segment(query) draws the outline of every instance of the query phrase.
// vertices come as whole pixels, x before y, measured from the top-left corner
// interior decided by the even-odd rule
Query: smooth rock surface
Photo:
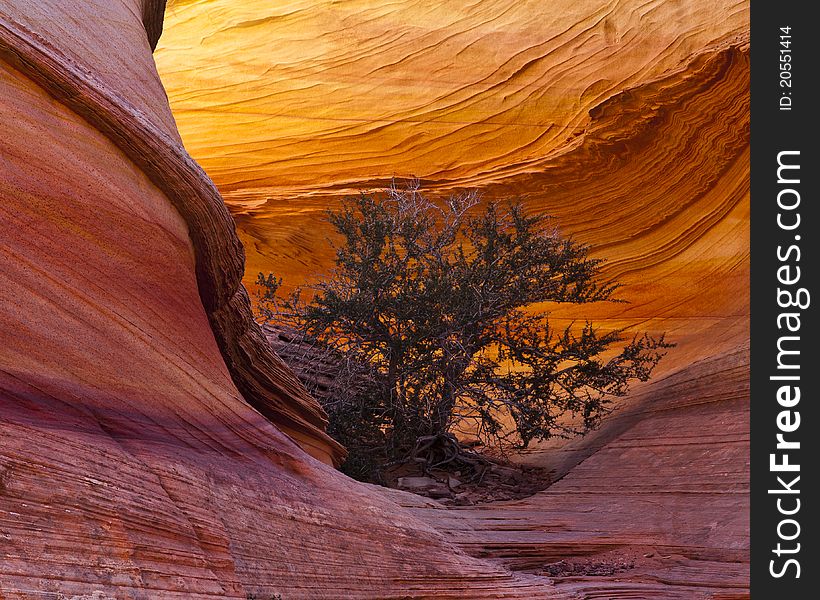
[[[15,14],[24,7],[3,5],[0,74],[0,118],[5,132],[0,141],[0,195],[2,199],[0,314],[0,590],[4,598],[61,598],[98,596],[120,598],[245,598],[248,593],[281,593],[287,598],[419,597],[431,593],[460,597],[545,597],[540,584],[454,550],[441,535],[368,487],[351,481],[307,454],[267,418],[240,395],[213,330],[215,320],[204,307],[192,231],[197,227],[125,152],[140,142],[150,147],[174,143],[170,138],[119,140],[115,131],[139,132],[127,119],[137,114],[118,93],[110,113],[82,118],[47,92],[58,92],[28,78],[16,65],[49,84],[92,72],[55,52],[43,66],[31,49],[43,40],[19,38]],[[99,87],[62,99],[75,106],[95,100],[106,85],[95,79]],[[95,10],[94,2],[62,6],[75,23]],[[82,42],[104,59],[107,41],[88,29]],[[300,411],[298,386],[284,408]],[[278,363],[281,390],[293,377]],[[173,171],[166,176],[185,183],[186,172]],[[148,158],[161,164],[169,159],[158,152]],[[263,361],[246,369],[267,368]],[[147,42],[131,50],[147,51]]]
[[[273,271],[295,286],[331,266],[322,212],[357,190],[384,187],[393,176],[417,175],[429,193],[440,196],[465,188],[478,188],[486,198],[523,197],[530,209],[556,216],[556,224],[608,260],[606,273],[624,283],[619,294],[628,304],[556,308],[551,316],[559,324],[588,317],[609,327],[665,332],[678,345],[658,367],[658,380],[636,390],[597,432],[584,439],[537,444],[521,460],[564,479],[533,498],[475,509],[426,510],[419,513],[476,555],[500,558],[507,564],[537,574],[547,564],[576,558],[613,564],[634,555],[635,567],[558,585],[584,598],[739,598],[748,596],[749,38],[748,3],[677,2],[639,3],[562,2],[549,4],[487,0],[462,11],[431,2],[297,2],[276,10],[261,3],[202,0],[169,7],[171,28],[158,47],[157,59],[184,141],[215,179],[236,221],[248,254],[245,282],[251,284],[258,271]]]
[[[438,3],[298,2],[279,7],[261,1],[171,0],[157,58],[183,138],[226,198],[248,252],[247,282],[259,270],[275,270],[295,284],[329,264],[320,215],[343,195],[410,173],[423,177],[434,194],[478,186],[488,198],[521,193],[531,209],[554,214],[563,230],[589,242],[624,285],[620,295],[631,303],[596,307],[584,314],[611,326],[666,331],[678,345],[663,364],[657,380],[641,388],[590,438],[536,447],[523,460],[550,469],[560,482],[528,499],[460,509],[350,481],[327,465],[342,453],[322,432],[323,415],[250,322],[249,302],[241,286],[242,252],[215,187],[183,150],[151,54],[161,2],[137,0],[0,0],[0,516],[0,592],[3,598],[244,598],[250,593],[297,598],[748,598],[748,2],[560,3],[545,12],[543,3],[480,1],[464,13]],[[555,319],[580,317],[562,308]]]

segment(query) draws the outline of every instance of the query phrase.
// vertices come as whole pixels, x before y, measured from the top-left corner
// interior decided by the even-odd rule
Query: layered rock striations
[[[128,101],[128,83],[97,75],[93,64],[126,55],[128,36],[107,36],[110,30],[93,26],[114,5],[107,3],[43,3],[43,14],[16,3],[3,3],[0,12],[0,115],[4,130],[0,146],[0,194],[2,198],[0,317],[0,592],[4,598],[69,597],[167,598],[244,597],[251,593],[280,593],[289,598],[406,597],[438,592],[463,597],[542,597],[541,585],[456,551],[441,535],[368,488],[352,482],[307,454],[282,431],[292,433],[308,449],[326,457],[339,454],[321,431],[321,412],[271,352],[242,312],[248,306],[239,284],[241,257],[226,214],[210,182],[187,156],[162,118],[168,108],[159,86],[153,99],[145,89],[141,107]],[[138,3],[124,3],[111,18],[128,32],[142,26]],[[144,34],[129,48],[138,63],[151,48]],[[255,397],[241,389],[243,376],[260,387]],[[49,39],[70,22],[73,36]]]
[[[81,58],[80,38],[60,29],[56,23],[71,22],[72,7],[45,6],[41,14],[26,10],[26,19],[14,21],[11,14],[0,23],[0,53],[10,65],[33,79],[49,94],[85,119],[140,168],[150,182],[157,186],[187,222],[195,259],[195,270],[200,297],[234,382],[248,401],[313,450],[314,454],[338,461],[344,453],[323,431],[325,420],[321,408],[304,391],[267,345],[261,332],[252,322],[247,295],[240,284],[244,259],[242,246],[234,233],[233,224],[212,183],[180,145],[162,88],[155,76],[140,79],[156,84],[143,92],[138,103],[132,104],[128,93],[134,84],[125,65],[130,64],[122,44],[114,59],[121,62],[122,71],[106,70],[99,77]],[[140,38],[135,28],[122,28],[131,35],[123,37],[109,31],[125,14],[101,14],[89,20],[88,25],[104,24],[95,30],[107,42],[130,43],[145,50],[150,41],[143,30]],[[32,29],[32,12],[46,25],[45,35]],[[161,5],[154,2],[154,21],[161,17]],[[47,34],[54,35],[59,41],[52,45]],[[151,64],[150,57],[144,61],[144,68]],[[120,77],[126,82],[120,90]]]
[[[674,2],[558,2],[546,7],[537,2],[485,0],[465,9],[429,2],[378,3],[365,0],[341,3],[309,0],[272,8],[266,2],[203,1],[170,3],[167,18],[171,26],[155,54],[186,145],[213,177],[233,213],[248,253],[247,284],[261,271],[275,268],[294,284],[327,267],[331,257],[319,226],[324,210],[348,194],[386,185],[392,177],[418,176],[430,194],[475,187],[497,197],[524,194],[533,198],[533,208],[555,214],[561,227],[604,247],[639,233],[618,225],[624,202],[629,225],[641,227],[639,212],[660,198],[665,217],[694,201],[737,153],[737,139],[744,136],[743,124],[734,118],[748,102],[726,86],[684,120],[663,131],[654,128],[703,91],[736,74],[714,72],[722,52],[744,52],[748,42],[748,3]],[[677,180],[690,187],[661,197],[653,188],[668,176],[667,189]],[[557,174],[555,163],[566,165],[570,153],[576,162]],[[700,188],[684,174],[697,171]],[[633,244],[633,256],[639,259],[644,249]],[[651,252],[664,242],[656,238]]]
[[[663,378],[630,398],[630,406],[615,414],[593,438],[551,455],[550,460],[565,460],[556,466],[556,477],[563,477],[544,491],[523,500],[444,510],[434,504],[403,498],[399,500],[470,554],[499,561],[516,571],[550,576],[557,590],[574,598],[740,599],[749,597],[749,495],[748,346],[729,353],[702,360]]]
[[[542,5],[483,0],[466,12],[431,3],[299,2],[280,8],[259,2],[171,0],[158,56],[174,117],[150,55],[161,29],[163,0],[0,2],[0,546],[0,594],[4,598],[209,598],[281,593],[283,598],[738,598],[748,596],[748,5],[673,2],[558,5],[546,15]],[[345,194],[409,172],[423,177],[434,194],[477,186],[489,197],[518,194],[610,260],[608,273],[623,280],[625,304],[595,307],[592,316],[609,325],[667,331],[679,344],[656,381],[638,389],[592,438],[535,449],[525,460],[550,468],[558,482],[530,499],[455,510],[348,480],[329,466],[344,453],[324,432],[323,412],[271,350],[251,316],[243,275],[243,250],[216,187],[181,146],[175,116],[194,157],[203,163],[229,204],[249,253],[248,274],[276,269],[297,283],[328,263],[319,216]],[[555,319],[577,318],[572,311],[555,311]]]
[[[171,29],[158,48],[157,60],[186,145],[214,178],[235,219],[248,254],[245,281],[250,284],[259,271],[273,271],[293,285],[309,280],[332,264],[322,214],[348,194],[386,186],[392,177],[417,176],[434,197],[476,187],[487,198],[522,197],[530,210],[554,215],[560,230],[592,245],[594,255],[607,259],[606,274],[621,280],[623,304],[553,309],[555,322],[591,318],[607,327],[665,332],[678,345],[660,365],[657,380],[628,397],[599,431],[584,439],[536,446],[523,460],[550,469],[557,482],[547,491],[517,503],[458,510],[423,509],[419,512],[476,556],[491,557],[531,573],[563,572],[560,586],[584,597],[739,598],[748,594],[749,39],[748,2],[538,3],[483,0],[463,10],[431,2],[296,2],[276,9],[257,2],[204,1],[171,3],[167,16]],[[548,562],[617,563],[619,553],[636,566],[606,575],[573,575],[570,566],[543,568]]]

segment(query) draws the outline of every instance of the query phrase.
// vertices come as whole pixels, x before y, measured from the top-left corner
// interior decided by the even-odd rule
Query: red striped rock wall
[[[500,557],[511,566],[538,573],[538,565],[559,560],[605,562],[636,554],[636,567],[608,576],[588,576],[582,584],[560,584],[583,597],[743,597],[748,588],[748,516],[749,38],[748,3],[676,2],[637,3],[561,2],[551,4],[486,0],[462,9],[431,2],[296,2],[275,9],[258,2],[202,1],[172,3],[167,16],[172,27],[158,48],[157,60],[186,144],[213,176],[235,218],[248,253],[247,283],[260,271],[274,271],[295,285],[330,266],[321,213],[348,193],[386,185],[391,177],[417,175],[431,194],[442,195],[461,188],[477,188],[488,198],[523,196],[531,210],[552,214],[561,230],[591,244],[596,255],[610,260],[606,272],[624,283],[619,295],[629,304],[555,310],[553,319],[591,318],[608,326],[665,331],[679,346],[661,363],[656,381],[636,391],[597,433],[583,439],[535,446],[523,460],[549,469],[562,480],[544,493],[511,505],[422,513],[437,526],[458,514],[449,533],[475,555]]]
[[[256,337],[225,334],[249,326],[227,285],[239,285],[241,261],[227,216],[209,182],[178,145],[161,87],[140,87],[139,103],[131,103],[129,73],[143,63],[142,82],[157,81],[137,3],[45,3],[41,5],[0,4],[0,118],[5,132],[0,143],[0,195],[2,199],[0,317],[0,594],[4,598],[72,597],[157,598],[245,597],[249,593],[281,593],[288,598],[403,597],[456,588],[462,597],[495,597],[502,586],[509,598],[539,597],[539,586],[454,550],[439,534],[369,488],[350,481],[304,452],[284,431],[321,456],[336,452],[322,433],[318,410],[273,355],[255,354]],[[260,391],[253,399],[240,391],[243,376],[256,381]],[[262,393],[282,402],[263,415]]]
[[[286,598],[730,598],[747,596],[748,580],[748,376],[748,4],[677,3],[544,6],[483,1],[466,14],[436,4],[305,3],[260,16],[261,3],[171,1],[158,57],[174,110],[173,117],[151,57],[162,1],[0,0],[0,536],[0,598],[208,598],[280,593]],[[328,262],[317,215],[344,193],[408,171],[428,179],[434,192],[478,186],[490,197],[516,192],[608,258],[630,304],[596,308],[593,316],[612,324],[668,331],[679,344],[656,381],[640,389],[591,438],[535,449],[525,460],[551,468],[562,481],[528,500],[458,510],[438,508],[416,498],[354,483],[307,453],[329,462],[341,452],[322,432],[323,414],[272,353],[252,324],[242,287],[242,250],[216,188],[181,147],[175,117],[188,146],[229,201],[254,270],[275,269],[297,281]],[[576,577],[547,564],[559,561],[594,565]],[[452,80],[447,70],[465,74],[467,86]],[[368,73],[380,83],[363,89]]]

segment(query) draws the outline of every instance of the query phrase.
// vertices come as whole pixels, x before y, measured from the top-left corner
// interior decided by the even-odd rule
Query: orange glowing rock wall
[[[368,488],[348,480],[301,450],[282,430],[324,459],[337,451],[321,430],[320,411],[254,332],[240,299],[241,256],[226,212],[205,177],[178,144],[168,107],[150,60],[150,40],[135,2],[0,3],[0,195],[3,201],[0,234],[0,586],[1,597],[244,598],[250,593],[284,593],[289,598],[337,598],[341,590],[353,597],[374,597],[373,573],[385,589],[448,589],[453,578],[463,579],[464,597],[492,597],[492,586],[512,586],[511,598],[540,597],[539,589],[496,567],[454,552],[441,536]],[[405,553],[429,558],[405,567]]]
[[[534,2],[483,0],[464,6],[438,2],[300,1],[274,7],[264,2],[210,1],[171,3],[167,16],[169,28],[155,55],[184,141],[222,191],[247,250],[246,283],[251,285],[258,271],[273,271],[296,285],[331,266],[322,214],[347,195],[386,186],[392,177],[420,176],[425,190],[436,196],[477,187],[488,198],[523,197],[530,210],[553,215],[564,232],[592,245],[594,254],[609,261],[605,272],[624,284],[618,295],[629,303],[553,310],[554,320],[591,319],[606,326],[665,332],[678,345],[660,365],[657,379],[628,398],[596,434],[582,440],[536,446],[526,460],[564,478],[545,492],[511,505],[456,511],[421,509],[421,514],[475,555],[497,557],[514,566],[534,570],[546,561],[620,553],[638,557],[632,573],[560,584],[583,597],[741,598],[748,594],[749,2]]]
[[[748,238],[748,2],[524,2],[517,0],[484,0],[464,6],[438,2],[299,1],[277,6],[254,1],[202,0],[170,3],[156,59],[186,146],[214,179],[233,214],[247,252],[246,283],[250,285],[258,271],[275,271],[295,285],[330,265],[322,212],[347,194],[385,186],[391,177],[418,176],[430,194],[445,194],[460,188],[479,188],[487,198],[523,196],[533,210],[553,214],[562,230],[594,245],[596,254],[612,261],[610,273],[626,283],[623,295],[632,306],[599,310],[616,325],[650,321],[650,328],[669,330],[680,339],[706,335],[719,345],[724,337],[745,336]]]
[[[435,3],[290,3],[180,0],[169,3],[155,71],[151,53],[162,19],[162,0],[0,0],[0,598],[245,598],[252,593],[297,598],[740,598],[748,596],[748,3],[541,3],[480,1],[458,10]],[[622,294],[631,304],[597,307],[594,316],[613,324],[667,331],[679,343],[658,380],[636,391],[595,436],[557,448],[537,448],[528,459],[564,477],[548,490],[522,501],[458,510],[353,482],[326,465],[343,453],[323,432],[323,413],[272,353],[253,324],[242,287],[243,254],[219,193],[179,143],[181,138],[227,199],[250,260],[245,274],[274,269],[297,283],[329,262],[320,215],[346,193],[410,174],[421,176],[433,194],[477,186],[489,197],[524,195],[531,209],[555,214],[564,230],[590,242],[625,284]],[[561,581],[544,575],[547,562],[582,557],[611,562],[613,552],[635,564],[626,572]]]

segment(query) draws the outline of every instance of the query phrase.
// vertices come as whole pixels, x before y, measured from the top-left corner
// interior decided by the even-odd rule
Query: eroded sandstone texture
[[[0,598],[216,598],[278,593],[284,598],[739,598],[748,596],[748,3],[560,3],[483,1],[464,11],[443,3],[307,2],[170,1],[157,57],[174,107],[173,117],[150,53],[160,32],[163,0],[0,0]],[[182,148],[174,116],[192,153],[209,171],[231,208],[249,252],[248,274],[275,269],[296,283],[328,263],[319,216],[342,195],[410,172],[425,178],[434,194],[478,186],[488,197],[519,194],[608,259],[630,304],[596,307],[590,316],[612,325],[667,331],[678,344],[657,380],[641,388],[591,438],[537,448],[524,459],[551,468],[560,481],[531,499],[449,510],[411,495],[356,484],[329,467],[344,452],[323,433],[324,414],[273,353],[249,318],[249,301],[242,287],[243,251],[216,187]]]

